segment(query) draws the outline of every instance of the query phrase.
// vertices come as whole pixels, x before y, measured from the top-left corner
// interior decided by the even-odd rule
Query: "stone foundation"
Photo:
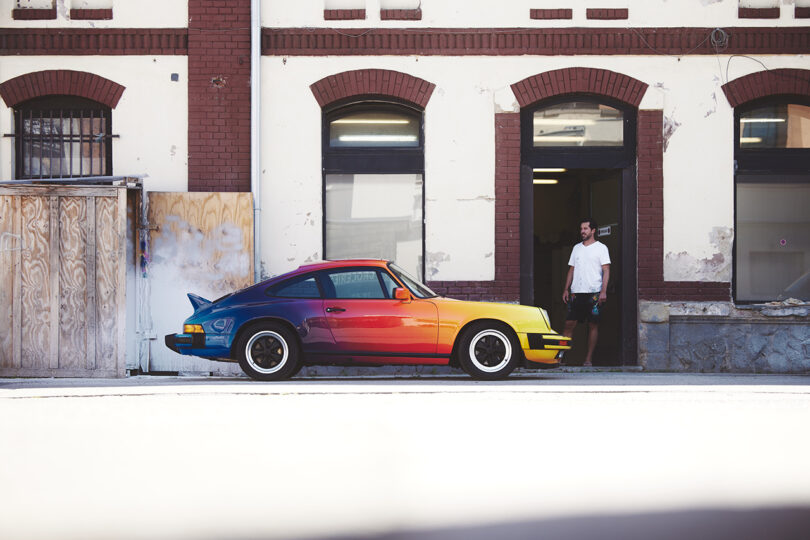
[[[689,303],[641,302],[639,309],[639,365],[646,370],[655,371],[761,373],[778,373],[791,374],[810,373],[810,304],[796,305],[770,305],[736,306],[731,303]]]

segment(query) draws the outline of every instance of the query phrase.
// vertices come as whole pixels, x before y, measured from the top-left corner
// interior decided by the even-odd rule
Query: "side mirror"
[[[406,289],[401,287],[394,288],[394,298],[401,301],[411,301],[411,296],[410,292]]]

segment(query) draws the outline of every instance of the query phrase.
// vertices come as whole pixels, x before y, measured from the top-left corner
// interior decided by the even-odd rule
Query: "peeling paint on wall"
[[[439,272],[439,266],[444,262],[448,262],[452,259],[446,252],[428,252],[426,255],[426,273],[427,279],[433,279]]]
[[[708,109],[704,115],[704,118],[706,118],[715,113],[716,113],[717,109],[717,103],[716,92],[711,93],[711,100]]]
[[[674,117],[675,110],[673,110],[672,116],[665,116],[663,120],[663,149],[665,153],[667,150],[670,138],[674,135],[675,131],[681,126],[681,123],[677,121]]]
[[[673,253],[667,253],[665,260],[665,278],[669,281],[695,281],[726,282],[731,280],[731,253],[733,237],[733,229],[726,227],[714,227],[709,236],[709,240],[715,252],[709,257],[699,259],[685,252]]]

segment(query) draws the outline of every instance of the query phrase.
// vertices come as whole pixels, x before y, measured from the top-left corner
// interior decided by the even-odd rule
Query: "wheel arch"
[[[236,350],[236,345],[240,340],[244,334],[250,327],[264,323],[269,323],[280,324],[290,330],[295,337],[300,348],[303,349],[303,343],[294,325],[287,320],[279,317],[266,316],[248,320],[241,324],[239,328],[235,334],[230,347],[230,358],[237,359]]]
[[[512,325],[500,319],[488,318],[481,318],[467,321],[459,330],[456,334],[450,356],[450,367],[460,367],[457,353],[460,341],[467,330],[472,326],[479,323],[491,323],[506,329],[511,335],[517,343],[520,343],[517,332]],[[521,359],[521,365],[525,365],[525,357],[521,346],[517,348]]]

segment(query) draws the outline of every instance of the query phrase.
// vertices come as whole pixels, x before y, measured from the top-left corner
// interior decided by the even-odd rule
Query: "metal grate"
[[[110,109],[100,108],[39,109],[33,108],[24,108],[17,111],[15,135],[17,152],[17,178],[24,179],[68,178],[75,177],[108,175],[112,173],[111,152]]]

